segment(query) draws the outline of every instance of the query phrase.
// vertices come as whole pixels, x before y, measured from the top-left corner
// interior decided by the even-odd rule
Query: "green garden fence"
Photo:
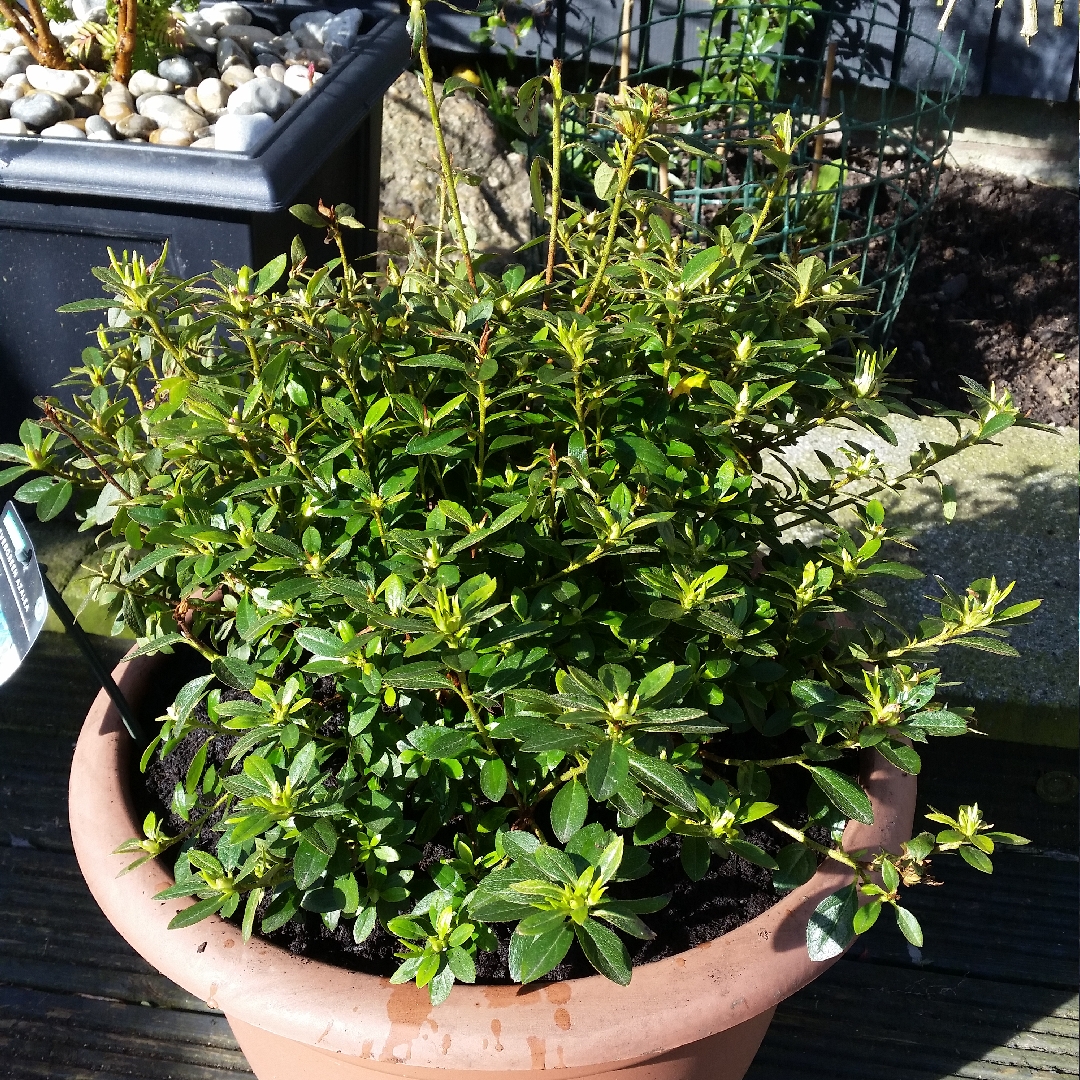
[[[636,0],[628,14],[629,31],[599,36],[564,56],[564,84],[578,92],[616,93],[623,74],[630,83],[649,82],[667,87],[675,104],[707,110],[707,117],[683,126],[683,131],[708,145],[716,157],[672,159],[666,177],[653,165],[641,181],[656,189],[666,183],[674,200],[688,207],[697,225],[731,224],[762,201],[760,181],[768,175],[760,155],[746,152],[743,141],[767,133],[774,115],[790,110],[798,132],[814,126],[822,112],[838,117],[821,136],[806,140],[800,148],[801,177],[778,204],[777,228],[764,250],[770,256],[818,254],[830,263],[850,258],[877,311],[867,328],[874,340],[884,343],[909,281],[926,215],[935,198],[968,63],[962,43],[948,43],[935,31],[936,8],[874,1],[854,8],[807,3],[767,4],[744,0],[712,3],[688,0]],[[581,108],[566,111],[564,141],[577,143],[565,161],[575,195],[589,198],[591,158],[581,144],[602,137]]]

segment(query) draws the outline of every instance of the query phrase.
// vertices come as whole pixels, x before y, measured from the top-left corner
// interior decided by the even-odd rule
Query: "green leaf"
[[[427,932],[417,920],[406,916],[398,916],[388,921],[386,925],[388,930],[397,937],[407,940],[421,940],[427,937]]]
[[[624,849],[624,842],[622,837],[617,835],[611,842],[606,845],[600,857],[595,863],[597,874],[597,881],[604,886],[614,877],[619,869],[623,859]]]
[[[446,952],[448,966],[457,980],[468,984],[475,983],[477,974],[475,964],[471,956],[463,949],[459,947],[452,947]]]
[[[707,279],[714,267],[718,265],[722,258],[722,251],[720,247],[710,247],[698,252],[684,266],[681,277],[683,285],[688,289],[695,289]]]
[[[40,521],[45,522],[51,520],[60,514],[67,505],[73,493],[73,484],[66,480],[49,487],[37,501],[37,515]]]
[[[254,687],[258,677],[257,672],[247,663],[234,656],[223,656],[215,660],[211,666],[213,672],[219,681],[234,689],[249,691]]]
[[[1015,648],[1003,641],[996,638],[979,636],[959,636],[952,639],[951,644],[1008,657],[1017,657],[1019,654]]]
[[[318,214],[314,207],[308,204],[296,204],[288,208],[289,212],[304,224],[314,228],[325,228],[328,222]]]
[[[187,927],[199,922],[217,912],[225,903],[228,898],[226,895],[219,895],[198,902],[178,912],[171,920],[168,925],[168,929],[177,929]]]
[[[256,276],[254,284],[254,291],[258,296],[268,291],[278,282],[288,265],[288,255],[281,254],[260,269]]]
[[[914,749],[907,745],[885,740],[876,745],[877,751],[888,761],[903,772],[912,775],[917,775],[921,769],[921,759],[919,755]]]
[[[954,520],[957,509],[957,494],[954,486],[949,484],[941,484],[940,494],[943,514],[946,523],[950,523]]]
[[[691,812],[696,812],[698,808],[693,791],[683,775],[670,763],[633,750],[629,755],[629,770],[640,783],[669,802]]]
[[[916,948],[922,948],[924,939],[922,929],[916,917],[907,909],[899,905],[895,905],[895,912],[897,924],[907,941]]]
[[[618,929],[640,940],[648,941],[653,940],[656,936],[636,914],[620,907],[617,903],[612,903],[591,910],[593,917],[609,922]]]
[[[858,909],[853,917],[853,930],[858,935],[865,933],[875,924],[880,914],[882,903],[880,899],[874,899]]]
[[[433,662],[421,662],[402,666],[383,673],[382,678],[385,684],[401,689],[447,689],[450,685],[445,668],[440,664]]]
[[[326,870],[330,857],[326,852],[321,850],[305,840],[301,840],[293,861],[293,874],[297,887],[302,890],[310,888]]]
[[[908,717],[906,722],[914,727],[918,727],[929,735],[934,735],[943,737],[958,736],[966,733],[968,729],[968,721],[963,717],[944,709],[937,709],[914,714]]]
[[[726,842],[731,851],[753,864],[769,870],[778,870],[778,864],[769,854],[756,845],[733,837]]]
[[[552,829],[559,841],[564,844],[584,825],[587,816],[589,803],[588,794],[584,786],[575,778],[561,787],[552,801],[550,813]]]
[[[448,957],[444,953],[443,965],[429,983],[429,998],[432,1005],[442,1004],[449,996],[455,980],[454,974],[449,965]]]
[[[809,920],[806,933],[807,949],[811,960],[821,962],[840,955],[854,939],[855,933],[853,922],[858,903],[856,887],[852,884],[832,894],[821,901]]]
[[[594,177],[594,191],[598,199],[611,202],[618,188],[619,180],[618,171],[605,162],[601,162],[597,167]]]
[[[242,933],[245,941],[249,940],[252,934],[254,925],[254,919],[265,892],[264,888],[254,888],[248,894],[242,920]]]
[[[326,913],[343,910],[346,902],[346,898],[343,892],[335,887],[325,887],[308,890],[304,895],[301,901],[301,907],[305,910],[317,913]]]
[[[325,630],[314,627],[302,627],[296,631],[294,638],[304,649],[316,656],[333,658],[347,655],[349,651],[348,646],[336,635]]]
[[[817,868],[817,859],[812,851],[800,843],[792,843],[781,848],[776,857],[777,867],[773,874],[773,885],[779,892],[788,892],[810,880]]]
[[[637,689],[637,694],[641,702],[646,702],[657,696],[669,683],[675,672],[675,662],[669,662],[650,671],[640,683]]]
[[[490,801],[497,804],[502,800],[507,789],[508,778],[505,763],[499,758],[492,758],[484,761],[481,766],[480,777],[481,790]]]
[[[681,865],[691,881],[701,881],[708,871],[711,860],[711,852],[707,842],[703,837],[689,836],[681,836],[680,859]]]
[[[171,559],[182,555],[186,549],[178,546],[166,546],[157,548],[145,556],[123,574],[121,580],[123,584],[129,584]]]
[[[595,969],[610,980],[624,986],[630,984],[632,973],[630,958],[625,945],[615,933],[592,918],[586,918],[585,922],[575,927],[577,939],[586,957]]]
[[[431,952],[425,952],[416,971],[415,980],[417,987],[427,986],[438,974],[444,962],[443,954]]]
[[[377,909],[373,906],[369,906],[358,912],[353,927],[353,939],[358,944],[363,943],[374,930],[377,920]]]
[[[563,911],[546,910],[536,912],[527,916],[519,922],[515,932],[525,936],[539,936],[556,931],[567,924],[567,916]]]
[[[415,456],[443,453],[457,439],[467,430],[461,426],[429,435],[418,435],[413,437],[406,446],[405,452]]]
[[[578,873],[570,856],[564,852],[546,845],[542,845],[537,848],[532,857],[536,865],[544,876],[550,880],[565,885],[574,885],[578,877]]]
[[[586,771],[586,780],[589,793],[596,802],[604,802],[614,793],[627,777],[630,763],[630,756],[625,746],[609,741],[604,741],[594,752],[589,761]]]
[[[541,935],[529,936],[515,933],[511,936],[509,952],[509,966],[511,979],[525,985],[548,973],[562,961],[574,939],[574,934],[564,922],[560,928]]]
[[[538,155],[533,160],[529,170],[530,190],[533,212],[538,218],[543,219],[545,214],[546,205],[542,181],[542,173],[543,161]]]
[[[808,766],[809,770],[813,776],[816,784],[834,806],[846,816],[867,824],[873,824],[873,810],[868,796],[850,777],[823,766]]]
[[[966,845],[959,847],[959,853],[965,862],[981,872],[988,874],[992,874],[993,870],[992,862],[986,854],[976,848]]]
[[[882,574],[908,580],[920,580],[925,576],[920,570],[905,563],[890,561],[884,561],[869,565],[861,570],[860,574],[865,575]]]

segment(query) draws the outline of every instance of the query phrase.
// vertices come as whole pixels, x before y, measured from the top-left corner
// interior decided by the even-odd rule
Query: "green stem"
[[[564,102],[561,78],[562,59],[555,59],[552,64],[550,79],[553,92],[552,131],[552,184],[551,197],[552,201],[545,281],[548,286],[553,282],[558,235],[559,216],[561,201],[561,170],[562,148],[561,116]]]
[[[478,455],[476,468],[477,484],[477,495],[478,501],[482,501],[482,492],[486,459],[486,421],[488,400],[486,396],[485,384],[481,381],[477,383],[478,408],[479,412],[478,425]]]
[[[459,697],[465,705],[484,746],[493,757],[501,757],[486,727],[473,699],[469,688],[466,674],[462,673],[456,681],[455,686]],[[507,786],[520,812],[524,815],[528,815],[529,807],[524,801],[514,781],[509,769],[507,769]],[[543,842],[544,836],[538,832],[539,837]]]
[[[620,170],[619,183],[612,204],[607,234],[601,253],[601,257],[585,300],[578,310],[580,314],[584,314],[593,302],[607,269],[613,251],[626,192],[631,178],[637,148],[635,146],[632,153],[628,147],[626,158]]]
[[[439,106],[434,90],[434,76],[429,60],[426,12],[420,14],[421,22],[421,38],[419,52],[423,77],[423,88],[428,104],[434,130],[445,188],[456,230],[468,280],[474,294],[478,294],[474,270],[459,203],[452,160],[446,146],[440,117]]]

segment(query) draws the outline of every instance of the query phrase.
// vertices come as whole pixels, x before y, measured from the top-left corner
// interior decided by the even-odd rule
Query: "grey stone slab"
[[[1077,583],[1077,432],[1063,428],[1054,433],[1029,429],[1009,429],[991,446],[977,446],[943,464],[938,470],[943,481],[956,486],[958,510],[952,524],[944,522],[936,483],[915,484],[897,498],[885,498],[889,522],[911,529],[914,551],[894,546],[886,557],[910,562],[929,575],[936,574],[960,590],[978,578],[995,576],[1001,585],[1015,580],[1014,600],[1043,599],[1028,625],[1014,631],[1011,640],[1022,656],[1015,659],[954,647],[944,650],[934,659],[948,678],[963,683],[949,696],[978,705],[982,726],[991,736],[1076,747],[1078,702],[1077,631],[1078,594]],[[813,450],[835,453],[849,439],[875,452],[892,475],[906,469],[911,452],[923,441],[951,442],[951,427],[943,420],[912,421],[894,417],[899,446],[894,447],[870,434],[833,427],[814,433],[786,456],[816,475],[824,474]],[[878,577],[877,582],[905,623],[912,626],[936,609],[926,595],[940,594],[930,576],[921,581],[898,583]]]

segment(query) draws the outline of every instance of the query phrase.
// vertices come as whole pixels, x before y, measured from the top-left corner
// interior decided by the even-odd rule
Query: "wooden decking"
[[[1040,774],[1057,769],[1076,773],[1075,752],[967,739],[943,742],[928,754],[920,789],[924,800],[944,808],[977,798],[997,824],[1031,836],[1040,854],[1003,854],[991,879],[944,859],[936,867],[947,888],[919,890],[910,900],[926,931],[926,948],[913,951],[892,928],[879,928],[858,943],[855,953],[780,1008],[748,1080],[1045,1080],[1078,1075],[1077,947],[1078,927],[1077,804],[1053,805],[1040,801],[1034,790]],[[46,633],[13,681],[0,688],[0,1075],[18,1080],[235,1080],[250,1073],[224,1019],[156,973],[116,935],[89,897],[71,852],[66,815],[66,778],[75,736],[97,687],[67,637]],[[950,775],[960,755],[975,763],[976,780],[958,786]],[[110,657],[118,656],[118,643],[100,641]]]

